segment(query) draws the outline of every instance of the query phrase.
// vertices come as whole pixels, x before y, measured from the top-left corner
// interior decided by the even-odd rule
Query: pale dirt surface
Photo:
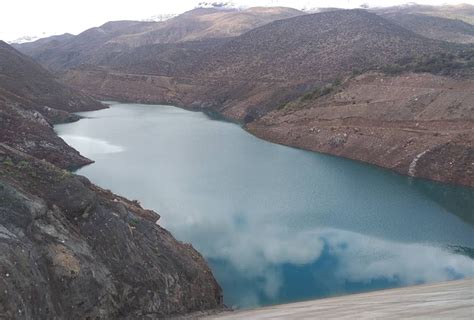
[[[273,306],[252,310],[228,312],[205,317],[205,319],[305,319],[474,319],[474,279],[467,279],[427,285],[422,285],[396,289],[385,290],[325,299]]]

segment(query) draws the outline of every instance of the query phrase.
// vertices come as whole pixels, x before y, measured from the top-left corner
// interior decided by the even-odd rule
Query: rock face
[[[155,223],[159,217],[156,213],[142,209],[139,205],[93,185],[85,178],[60,169],[44,161],[40,161],[0,143],[0,315],[10,319],[78,319],[159,318],[164,316],[221,307],[222,301],[221,290],[201,255],[190,246],[176,241],[171,234]]]
[[[429,74],[407,74],[392,76],[374,73],[369,73],[348,80],[331,93],[320,97],[297,100],[282,110],[274,111],[247,125],[248,130],[258,136],[271,141],[310,150],[322,152],[359,160],[392,169],[402,174],[474,187],[474,81],[470,79],[457,79]]]

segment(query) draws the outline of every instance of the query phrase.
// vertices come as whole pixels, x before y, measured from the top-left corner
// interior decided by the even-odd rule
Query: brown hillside
[[[59,70],[79,65],[98,55],[110,54],[116,51],[121,52],[122,46],[108,46],[105,53],[100,49],[110,40],[117,36],[128,33],[140,32],[155,22],[121,21],[114,21],[108,22],[101,26],[92,28],[85,31],[76,36],[69,37],[69,36],[57,38],[57,36],[41,39],[34,42],[14,45],[16,49],[28,55],[44,66],[52,70]]]
[[[447,43],[431,40],[420,36],[375,14],[362,10],[340,10],[302,16],[276,21],[250,31],[238,37],[225,39],[143,46],[102,61],[97,66],[85,66],[79,70],[70,71],[65,77],[68,82],[97,96],[140,101],[173,103],[189,107],[207,107],[225,114],[229,118],[248,121],[278,107],[312,88],[350,74],[354,71],[382,67],[394,63],[403,58],[453,50]]]
[[[413,4],[397,6],[382,8],[375,8],[374,10],[379,13],[396,14],[419,14],[450,19],[456,19],[461,20],[467,23],[474,24],[474,5],[465,3],[464,4],[452,5],[445,5],[437,6],[423,5]]]
[[[99,27],[89,29],[78,35],[71,38],[58,39],[53,43],[46,39],[41,39],[36,42],[16,45],[17,49],[29,55],[42,64],[53,70],[60,70],[78,66],[84,64],[95,64],[99,61],[109,59],[123,52],[128,52],[128,49],[150,44],[180,42],[190,40],[196,40],[227,37],[239,35],[247,31],[275,20],[282,19],[304,14],[303,12],[289,8],[250,8],[246,10],[228,10],[206,9],[201,8],[190,11],[171,19],[161,22],[119,21],[109,22]]]
[[[158,23],[141,33],[132,34],[120,36],[110,41],[110,43],[121,43],[131,47],[136,47],[144,45],[163,43],[172,43],[205,39],[238,36],[245,32],[276,20],[284,19],[305,14],[302,12],[291,8],[277,7],[266,8],[262,7],[255,7],[244,10],[223,10],[199,8],[190,11],[162,23]]]
[[[407,29],[428,38],[452,42],[463,43],[474,43],[474,25],[465,22],[461,20],[457,20],[419,14],[395,13],[387,13],[382,16],[385,17]]]

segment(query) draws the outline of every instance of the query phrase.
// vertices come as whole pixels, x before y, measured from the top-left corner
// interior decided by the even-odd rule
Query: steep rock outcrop
[[[0,143],[0,314],[10,319],[82,319],[155,318],[217,308],[223,303],[221,290],[201,255],[189,245],[176,241],[171,234],[156,224],[159,217],[156,213],[142,209],[138,203],[127,200],[92,184],[85,178],[60,169],[45,161],[38,160]]]

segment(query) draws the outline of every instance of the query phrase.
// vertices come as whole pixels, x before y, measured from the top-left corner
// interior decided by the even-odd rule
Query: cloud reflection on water
[[[112,144],[104,140],[82,136],[70,135],[61,135],[60,137],[70,145],[75,146],[76,149],[80,150],[81,154],[86,157],[92,157],[95,155],[102,154],[117,153],[122,152],[126,149],[121,146]]]
[[[373,289],[435,282],[474,276],[474,261],[469,257],[451,252],[446,248],[420,243],[408,243],[389,241],[348,231],[329,228],[324,228],[295,233],[284,227],[275,225],[267,225],[258,230],[251,229],[227,232],[226,236],[203,248],[203,253],[212,263],[224,287],[236,282],[244,285],[247,294],[240,292],[230,300],[240,307],[248,307],[288,300],[288,286],[298,286],[306,290],[296,300],[362,291]],[[309,272],[312,277],[304,277]],[[297,274],[302,274],[301,279]],[[326,292],[326,287],[331,289]]]

